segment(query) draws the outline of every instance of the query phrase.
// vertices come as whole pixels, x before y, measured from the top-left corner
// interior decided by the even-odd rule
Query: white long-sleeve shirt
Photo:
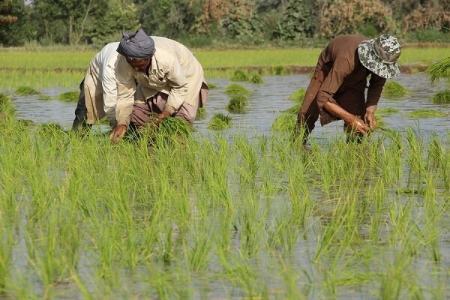
[[[91,74],[96,77],[97,82],[101,82],[103,97],[104,107],[104,111],[109,121],[115,123],[116,120],[115,111],[117,103],[117,94],[116,71],[116,65],[119,53],[116,51],[120,42],[114,42],[108,44],[102,48],[102,50],[95,55],[90,64]]]
[[[204,81],[204,73],[201,65],[189,49],[183,45],[173,40],[162,37],[152,36],[155,43],[155,52],[151,60],[151,64],[147,74],[135,71],[122,55],[119,55],[116,72],[117,76],[118,96],[116,112],[116,119],[119,124],[129,124],[133,106],[134,100],[144,100],[155,95],[159,92],[167,93],[168,97],[165,109],[170,112],[178,111],[185,102],[194,106],[199,97],[199,92]],[[134,95],[139,84],[142,95],[138,93]]]

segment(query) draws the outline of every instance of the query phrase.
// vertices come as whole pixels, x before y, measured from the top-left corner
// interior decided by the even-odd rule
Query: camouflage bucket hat
[[[388,79],[395,77],[400,73],[399,67],[397,61],[400,55],[400,45],[397,39],[391,35],[383,34],[377,38],[365,41],[359,44],[358,49],[358,55],[360,60],[364,67],[381,77]]]

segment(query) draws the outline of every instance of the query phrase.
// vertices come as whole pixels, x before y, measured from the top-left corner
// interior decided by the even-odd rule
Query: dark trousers
[[[80,92],[78,102],[75,111],[75,118],[73,122],[72,129],[73,130],[78,130],[85,127],[88,127],[86,122],[87,118],[87,109],[85,104],[84,83],[84,79],[83,79],[79,86]]]

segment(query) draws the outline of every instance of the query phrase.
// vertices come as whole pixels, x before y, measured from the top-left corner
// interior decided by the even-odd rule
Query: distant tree
[[[131,30],[136,29],[138,22],[138,11],[136,5],[130,0],[35,0],[32,2],[33,12],[33,21],[37,29],[37,33],[36,38],[41,41],[46,42],[66,43],[70,44],[89,43],[102,44],[112,40],[118,40],[120,37],[120,32],[124,30]]]
[[[333,37],[340,34],[344,34],[360,32],[365,34],[369,31],[370,35],[375,35],[380,32],[391,31],[395,29],[395,23],[392,14],[391,8],[383,3],[379,0],[336,0],[332,1],[323,1],[320,8],[321,13],[319,20],[319,31],[320,35],[329,38]]]
[[[193,0],[189,1],[183,0],[149,0],[142,4],[140,8],[140,21],[145,31],[149,34],[161,35],[174,38],[190,33],[197,19],[201,15],[202,9],[202,1],[198,0]]]
[[[0,44],[4,46],[9,46],[20,45],[28,38],[27,10],[25,6],[23,1],[19,0],[7,0],[0,3]]]
[[[284,40],[296,40],[307,37],[311,37],[314,35],[317,25],[317,15],[313,12],[317,11],[315,0],[288,0],[280,6],[281,16],[273,33],[273,38],[278,38]]]

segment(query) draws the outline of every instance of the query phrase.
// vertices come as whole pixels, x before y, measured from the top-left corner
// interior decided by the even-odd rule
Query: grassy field
[[[325,147],[312,144],[312,151],[306,152],[286,134],[257,138],[252,141],[238,136],[227,139],[217,136],[210,139],[158,136],[148,149],[148,139],[111,145],[106,136],[96,135],[81,137],[49,125],[31,125],[16,120],[12,108],[5,97],[0,104],[0,135],[9,137],[0,140],[0,294],[13,299],[50,299],[55,298],[120,299],[221,299],[236,298],[253,299],[364,298],[368,296],[385,299],[445,299],[449,296],[448,250],[450,179],[450,138],[432,138],[426,143],[410,129],[403,134],[392,131],[374,137],[358,145],[333,140]]]
[[[75,51],[60,49],[48,51],[38,49],[33,51],[21,50],[1,49],[0,54],[0,88],[14,88],[25,85],[37,88],[45,87],[70,86],[75,87],[80,82],[89,63],[96,51],[91,50],[85,51]],[[273,73],[275,67],[281,68],[280,73],[283,73],[283,67],[291,66],[310,67],[315,65],[320,49],[303,49],[287,48],[289,49],[229,50],[209,50],[199,49],[194,51],[205,70],[207,78],[220,77],[230,77],[234,69],[252,67],[257,67],[265,73]],[[449,48],[405,48],[400,59],[400,64],[415,65],[428,65],[443,58],[448,57]]]

